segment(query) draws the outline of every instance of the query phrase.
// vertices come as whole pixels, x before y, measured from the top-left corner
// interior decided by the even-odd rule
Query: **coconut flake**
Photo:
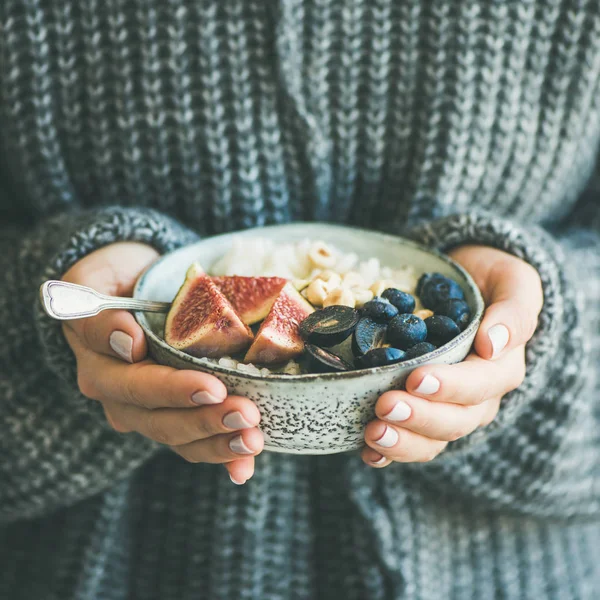
[[[296,362],[292,360],[291,360],[287,363],[286,363],[281,372],[290,375],[297,375],[301,374],[301,369],[300,365]]]
[[[225,368],[235,369],[238,365],[238,361],[235,360],[230,357],[222,357],[218,359],[218,365]]]

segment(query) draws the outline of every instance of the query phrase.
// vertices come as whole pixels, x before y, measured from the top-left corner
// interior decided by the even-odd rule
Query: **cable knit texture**
[[[455,1],[395,0],[59,0],[4,0],[0,5],[0,258],[4,279],[0,294],[3,341],[0,347],[0,600],[41,600],[286,600],[593,599],[600,588],[600,378],[600,184],[592,179],[600,137],[600,2],[596,0]],[[221,466],[189,464],[136,434],[118,435],[108,426],[98,405],[79,395],[74,362],[58,326],[38,308],[37,289],[43,279],[58,277],[85,254],[114,241],[137,240],[167,252],[202,235],[293,220],[325,220],[355,224],[412,237],[444,251],[469,241],[495,246],[531,262],[543,279],[545,304],[536,333],[527,350],[528,372],[524,385],[504,399],[496,422],[453,444],[432,463],[369,469],[355,453],[326,457],[260,456],[251,482],[233,487]]]

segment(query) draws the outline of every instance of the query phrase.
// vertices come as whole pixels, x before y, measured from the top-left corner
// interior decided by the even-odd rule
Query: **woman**
[[[600,240],[598,188],[582,193],[593,172],[600,133],[600,8],[597,2],[441,2],[376,0],[182,1],[4,1],[2,15],[1,138],[3,317],[0,487],[2,599],[284,599],[593,598],[600,586],[597,548],[600,537],[600,405],[598,399]],[[299,219],[346,222],[405,235],[453,254],[481,285],[489,305],[471,357],[462,365],[419,368],[402,391],[382,395],[362,452],[320,458],[263,454],[258,412],[248,399],[228,396],[222,384],[206,374],[172,371],[148,361],[143,336],[130,314],[114,312],[61,327],[41,314],[36,293],[42,280],[61,277],[109,293],[128,295],[137,274],[160,254],[212,233]]]

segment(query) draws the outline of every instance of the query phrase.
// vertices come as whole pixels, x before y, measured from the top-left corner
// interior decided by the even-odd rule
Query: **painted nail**
[[[117,330],[112,332],[109,338],[109,344],[113,351],[121,358],[129,363],[133,363],[132,349],[133,347],[133,338],[128,334],[122,331]]]
[[[387,459],[385,456],[381,456],[380,459],[371,461],[370,460],[371,464],[376,465],[378,466],[386,463]]]
[[[392,409],[392,410],[385,415],[384,416],[385,419],[394,422],[401,422],[407,420],[411,415],[411,407],[406,403],[402,401],[398,401]]]
[[[510,334],[508,328],[502,324],[498,324],[491,327],[488,331],[488,335],[492,345],[493,351],[492,358],[496,358],[499,354],[506,346],[509,340]]]
[[[236,485],[242,485],[246,483],[246,481],[239,481],[235,480],[231,474],[229,476],[232,483],[233,483]]]
[[[390,427],[386,426],[384,432],[379,439],[375,440],[378,445],[385,448],[390,448],[394,446],[398,442],[399,436],[395,429]]]
[[[243,416],[239,411],[229,413],[224,416],[222,421],[225,426],[231,429],[244,429],[254,427]]]
[[[241,435],[238,435],[230,440],[229,445],[230,448],[234,453],[248,455],[255,453],[251,449],[246,446]]]
[[[194,403],[201,405],[219,404],[223,402],[223,399],[220,399],[205,391],[199,391],[192,394],[191,398]]]
[[[419,386],[415,390],[415,392],[420,394],[429,395],[436,393],[440,388],[440,381],[435,377],[429,374],[426,374]]]

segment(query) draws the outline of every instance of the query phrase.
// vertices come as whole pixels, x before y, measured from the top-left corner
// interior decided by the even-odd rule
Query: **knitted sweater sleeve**
[[[600,381],[598,375],[600,360],[600,194],[591,193],[583,197],[569,225],[552,233],[540,228],[521,228],[512,222],[479,212],[450,216],[419,227],[411,233],[415,239],[445,251],[466,243],[479,243],[495,247],[518,256],[536,267],[541,276],[544,293],[544,305],[535,334],[526,350],[527,372],[524,384],[503,399],[499,413],[494,423],[449,446],[445,452],[429,464],[410,467],[419,475],[450,492],[466,495],[466,501],[543,516],[580,516],[600,513]]]
[[[34,228],[12,224],[0,225],[0,261],[3,283],[0,287],[0,312],[3,328],[0,352],[0,520],[5,522],[44,514],[58,507],[74,503],[111,485],[115,480],[125,477],[157,449],[151,442],[135,434],[119,435],[108,426],[99,404],[85,398],[78,392],[74,358],[62,334],[60,324],[47,317],[39,306],[38,287],[46,279],[58,279],[77,261],[90,252],[116,241],[137,241],[152,245],[161,253],[193,240],[193,235],[174,221],[152,210],[140,209],[106,208],[93,211],[62,214],[39,224]]]

